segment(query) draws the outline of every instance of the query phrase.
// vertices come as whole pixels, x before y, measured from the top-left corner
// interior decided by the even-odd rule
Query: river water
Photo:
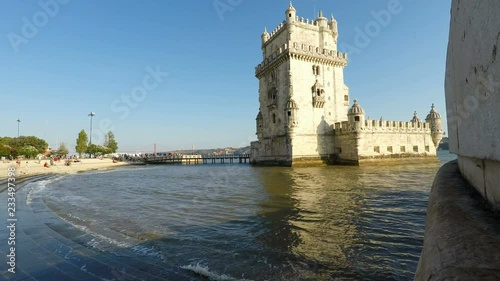
[[[439,163],[414,165],[353,167],[340,166],[287,168],[279,167],[272,168],[254,167],[247,164],[216,164],[189,166],[167,165],[132,167],[106,172],[92,172],[67,176],[32,186],[31,197],[42,197],[48,206],[71,224],[98,237],[89,247],[103,247],[99,240],[111,242],[117,247],[130,249],[134,254],[191,271],[194,278],[217,280],[412,280],[422,247],[428,196],[435,174],[442,164],[456,158],[447,151],[438,151]]]

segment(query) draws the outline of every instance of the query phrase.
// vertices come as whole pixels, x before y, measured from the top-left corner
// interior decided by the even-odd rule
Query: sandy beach
[[[71,174],[84,171],[97,170],[107,170],[122,166],[129,165],[127,162],[119,162],[115,163],[110,159],[83,159],[81,162],[71,163],[71,166],[66,166],[63,161],[57,162],[52,166],[47,167],[49,168],[44,167],[44,163],[47,162],[50,164],[50,160],[22,160],[20,166],[17,166],[16,161],[4,162],[0,162],[0,179],[5,179],[8,175],[8,167],[16,167],[16,176],[19,177],[34,175],[49,174]]]

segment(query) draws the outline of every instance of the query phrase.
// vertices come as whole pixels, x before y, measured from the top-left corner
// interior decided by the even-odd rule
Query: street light
[[[94,115],[95,117],[95,113],[93,112],[89,113],[88,116],[90,116],[90,139],[89,144],[92,144],[92,119]]]
[[[20,136],[19,131],[20,133],[19,127],[20,129],[20,124],[21,120],[19,119],[17,119],[18,125],[18,135],[17,133],[18,137]]]

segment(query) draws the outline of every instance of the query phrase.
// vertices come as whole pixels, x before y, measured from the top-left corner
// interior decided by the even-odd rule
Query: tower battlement
[[[373,133],[416,133],[431,134],[431,128],[430,123],[422,122],[414,122],[375,120],[365,120],[364,123],[358,126],[354,123],[346,121],[342,122],[336,122],[334,126],[334,131],[336,135],[349,134],[354,132]]]
[[[348,57],[347,53],[339,52],[334,50],[318,47],[313,45],[309,45],[296,42],[292,42],[291,46],[286,43],[282,45],[274,52],[268,55],[255,69],[255,73],[257,77],[270,65],[280,60],[284,56],[288,58],[290,57],[295,59],[304,60],[312,62],[317,61],[328,65],[347,66]]]
[[[283,21],[274,29],[269,33],[269,36],[263,43],[264,46],[271,42],[274,38],[282,32],[282,31],[287,29],[287,27],[294,26],[300,28],[306,28],[318,32],[322,29],[325,29],[335,33],[337,33],[336,22],[335,20],[331,20],[326,26],[320,26],[318,20],[310,20],[306,18],[302,17],[300,18],[296,15],[295,21],[287,23],[287,21]]]

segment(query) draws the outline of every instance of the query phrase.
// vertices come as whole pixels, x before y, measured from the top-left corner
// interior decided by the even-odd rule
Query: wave
[[[164,262],[165,258],[162,253],[153,246],[149,247],[142,245],[137,245],[132,247],[131,246],[132,251],[136,254],[142,256],[157,258]]]
[[[59,176],[45,180],[44,180],[28,183],[25,188],[28,189],[26,197],[26,204],[29,205],[32,203],[32,199],[36,193],[41,192],[45,190],[47,186],[66,177],[65,175],[61,175],[63,176]]]
[[[210,280],[215,281],[250,281],[252,280],[246,279],[237,279],[228,275],[223,274],[219,274],[210,270],[208,266],[204,266],[199,263],[195,264],[193,264],[185,266],[181,266],[182,269],[188,270],[207,278]]]

